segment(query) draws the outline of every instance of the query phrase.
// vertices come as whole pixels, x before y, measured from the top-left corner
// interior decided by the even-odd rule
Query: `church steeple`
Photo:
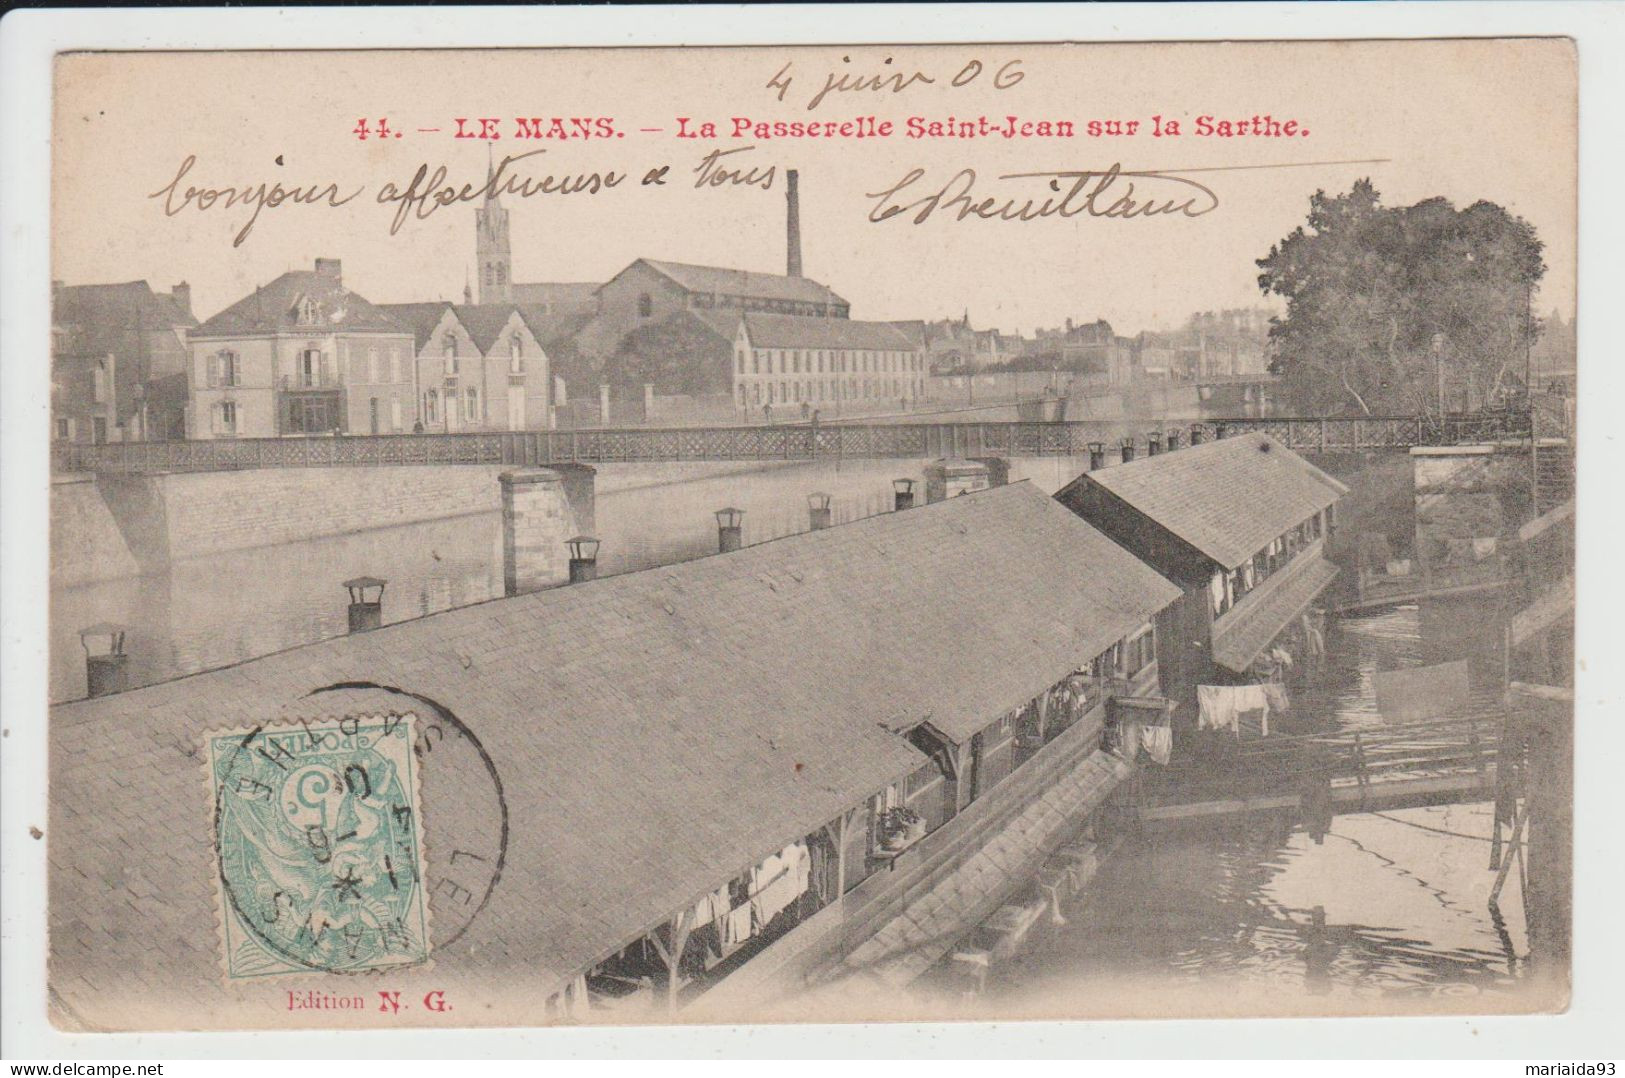
[[[511,257],[508,215],[491,183],[495,175],[494,166],[490,159],[491,147],[488,142],[488,172],[487,187],[483,205],[476,209],[476,260],[480,303],[500,303],[511,302]]]

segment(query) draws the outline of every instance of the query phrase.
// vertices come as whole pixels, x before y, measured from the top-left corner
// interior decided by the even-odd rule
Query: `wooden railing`
[[[1091,442],[1105,442],[1115,457],[1125,423],[1103,421],[928,423],[687,428],[644,428],[224,439],[102,444],[53,443],[52,468],[59,472],[165,473],[247,469],[462,464],[505,465],[742,460],[926,459],[985,456],[1087,456]],[[1196,424],[1209,438],[1261,431],[1302,452],[1390,449],[1514,438],[1528,434],[1528,412],[1444,418],[1374,417],[1223,419]],[[1189,425],[1169,423],[1167,429],[1185,431]]]

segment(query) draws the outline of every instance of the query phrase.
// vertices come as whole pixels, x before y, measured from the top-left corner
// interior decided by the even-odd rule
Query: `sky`
[[[1261,305],[1255,261],[1304,220],[1314,190],[1340,191],[1368,175],[1390,206],[1441,195],[1462,206],[1487,198],[1530,220],[1546,245],[1547,275],[1534,304],[1572,318],[1575,292],[1576,92],[1573,46],[1562,40],[1474,41],[358,52],[71,54],[58,58],[53,166],[53,278],[72,284],[146,279],[160,291],[185,279],[203,319],[280,274],[323,257],[342,259],[346,285],[376,303],[460,298],[474,263],[474,201],[456,202],[390,229],[397,204],[377,201],[386,184],[405,189],[421,164],[459,184],[485,181],[487,143],[452,137],[458,118],[498,117],[504,138],[490,145],[496,156],[546,150],[511,167],[523,179],[621,171],[627,179],[596,194],[508,195],[517,281],[605,281],[638,256],[783,273],[785,169],[799,171],[804,272],[850,299],[855,319],[958,317],[1012,332],[1106,317],[1120,334],[1179,325],[1191,312]],[[909,202],[974,169],[976,197],[1043,197],[1043,180],[1000,178],[1015,173],[1104,170],[1117,163],[1124,172],[1172,171],[1211,190],[1211,211],[1127,220],[1079,216],[1021,222],[954,219],[951,210],[870,221],[879,194],[919,168]],[[907,139],[907,122],[983,117],[1074,123],[1073,138]],[[186,187],[251,190],[277,182],[302,189],[335,184],[344,206],[286,203],[262,209],[241,244],[233,244],[254,211],[223,197],[201,211]],[[892,138],[732,138],[733,119],[847,122],[869,116],[895,125]],[[607,119],[619,137],[558,141],[515,140],[514,117]],[[1197,136],[1197,117],[1252,118],[1295,120],[1303,134],[1275,138]],[[769,190],[747,183],[695,189],[696,169],[712,150],[774,176]],[[1168,178],[1135,180],[1137,198],[1166,198],[1192,189]],[[830,77],[891,79],[879,87],[817,93]],[[1138,120],[1134,135],[1090,137],[1088,122]],[[678,138],[678,118],[717,124],[717,138]],[[1151,134],[1153,116],[1181,123],[1181,136]],[[377,137],[380,117],[401,137]],[[160,197],[189,156],[192,168]],[[664,184],[641,181],[665,165]]]

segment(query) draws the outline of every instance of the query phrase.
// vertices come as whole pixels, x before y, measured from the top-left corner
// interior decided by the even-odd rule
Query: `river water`
[[[1489,868],[1492,805],[1468,804],[1336,817],[1321,845],[1288,823],[1257,818],[1153,832],[1129,839],[1101,872],[1064,926],[1045,925],[1023,951],[993,972],[981,1008],[1031,1014],[1346,1013],[1468,1008],[1501,1009],[1518,989],[1528,948],[1515,869],[1499,898],[1500,919],[1487,906],[1495,875]],[[1371,687],[1372,672],[1466,657],[1473,661],[1473,714],[1496,714],[1494,638],[1500,612],[1492,600],[1403,608],[1332,624],[1320,691],[1294,702],[1320,712],[1320,724],[1348,728],[1381,724]]]

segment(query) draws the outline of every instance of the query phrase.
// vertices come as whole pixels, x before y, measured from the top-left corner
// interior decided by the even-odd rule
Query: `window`
[[[73,431],[72,426],[72,420],[65,418],[60,418],[55,421],[55,439],[64,441],[71,440]]]
[[[214,420],[213,427],[214,433],[224,435],[232,435],[236,433],[237,427],[237,404],[232,401],[221,401],[214,406],[213,413]]]
[[[369,384],[376,384],[382,381],[383,370],[380,361],[380,357],[377,350],[373,348],[368,348],[366,354],[366,379]]]
[[[389,373],[389,382],[396,383],[402,381],[400,362],[400,355],[398,349],[392,348],[388,351]]]
[[[505,285],[507,282],[507,273],[505,264],[499,263],[496,266],[496,276],[498,285]]]
[[[753,350],[751,373],[755,374],[760,373],[762,363],[764,356],[762,350]]]
[[[299,361],[299,383],[302,388],[319,388],[322,384],[322,353],[318,348],[308,347],[300,352]]]
[[[438,422],[438,392],[432,388],[426,395],[424,408],[425,422],[431,424]]]
[[[479,399],[477,387],[469,386],[465,392],[465,418],[471,422],[480,420]]]
[[[319,313],[319,305],[315,299],[307,296],[300,302],[298,319],[301,324],[314,324],[318,321]]]
[[[738,388],[739,405],[743,407],[747,406],[747,391],[745,386],[741,385]]]
[[[736,372],[741,375],[745,373],[745,353],[743,349],[736,350]]]
[[[495,282],[495,277],[494,266],[488,262],[484,268],[484,284],[487,286],[494,286]]]
[[[647,293],[642,293],[639,297],[637,303],[638,314],[640,318],[649,318],[652,314],[652,297]]]
[[[390,406],[390,425],[392,430],[398,432],[403,429],[403,423],[402,408],[400,399],[397,395],[391,397]]]
[[[442,348],[444,363],[444,371],[447,376],[454,376],[458,374],[459,364],[457,353],[457,339],[455,334],[449,332],[444,335],[442,342]]]
[[[509,344],[510,356],[510,374],[522,374],[524,370],[523,343],[520,335],[516,333],[511,336]]]
[[[240,386],[240,358],[236,353],[229,350],[223,350],[208,358],[206,382],[210,386]]]

